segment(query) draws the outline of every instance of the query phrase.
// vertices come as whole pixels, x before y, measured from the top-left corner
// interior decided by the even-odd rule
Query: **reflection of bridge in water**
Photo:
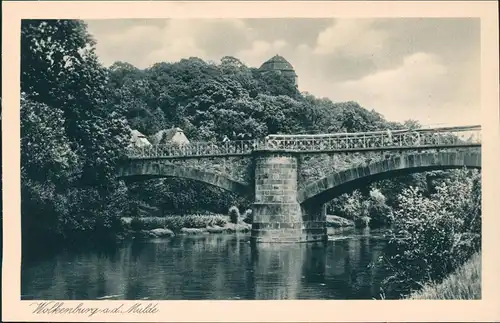
[[[271,244],[265,243],[252,250],[253,278],[253,294],[248,296],[253,299],[273,299],[277,300],[292,299],[358,299],[367,297],[378,297],[380,283],[386,273],[382,268],[369,265],[377,262],[377,258],[383,254],[384,243],[380,241],[376,242],[373,237],[367,236],[350,237],[332,242],[327,248],[316,246],[312,244]]]
[[[417,172],[468,167],[481,168],[481,126],[463,126],[442,128],[314,135],[271,135],[262,139],[222,142],[196,142],[180,146],[172,144],[141,147],[130,150],[128,158],[118,169],[118,177],[130,180],[139,180],[158,177],[179,177],[198,181],[247,196],[253,200],[253,213],[252,238],[258,242],[282,242],[323,241],[326,235],[324,203],[343,193],[377,180]],[[312,179],[299,177],[302,168],[309,168],[303,156],[323,154],[333,156],[341,154],[396,152],[395,156],[376,160],[367,164],[338,171],[332,171],[321,178]]]

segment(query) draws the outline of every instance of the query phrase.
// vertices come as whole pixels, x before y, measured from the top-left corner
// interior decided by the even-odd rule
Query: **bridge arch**
[[[188,179],[204,183],[231,192],[246,196],[251,195],[250,185],[235,180],[221,174],[216,173],[190,167],[179,166],[174,164],[144,160],[134,160],[136,161],[131,161],[118,167],[117,174],[117,178],[132,181],[145,180],[147,179],[172,177]]]
[[[357,187],[376,181],[392,177],[414,173],[437,170],[453,169],[466,167],[480,169],[481,167],[481,152],[467,152],[459,151],[457,152],[421,153],[402,155],[373,163],[367,166],[361,166],[333,173],[323,178],[307,184],[298,192],[297,199],[300,204],[305,205],[319,205],[327,202],[333,198],[349,191]]]

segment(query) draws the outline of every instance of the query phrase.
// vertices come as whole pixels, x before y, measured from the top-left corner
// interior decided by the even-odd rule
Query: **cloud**
[[[97,51],[104,65],[109,65],[118,60],[126,61],[140,68],[144,68],[161,61],[174,61],[193,56],[209,60],[219,60],[226,52],[238,49],[252,37],[252,30],[248,29],[242,21],[237,19],[194,20],[182,19],[165,20],[160,24],[150,24],[143,22],[124,26],[120,29],[111,30],[105,33],[99,33]],[[88,27],[91,33],[97,29],[91,20]]]
[[[155,38],[161,45],[158,49],[149,53],[143,58],[144,64],[152,65],[152,63],[164,61],[177,61],[183,58],[194,56],[202,58],[206,56],[206,51],[198,45],[197,40],[202,31],[200,23],[186,20],[171,20],[166,23],[164,27],[159,30],[154,34],[147,36],[151,39]]]
[[[437,56],[426,53],[416,53],[405,58],[402,65],[394,69],[385,70],[381,70],[373,74],[370,74],[358,80],[344,82],[339,84],[341,90],[351,93],[361,93],[356,96],[360,96],[371,101],[378,100],[388,103],[405,103],[417,101],[422,98],[422,94],[425,93],[425,97],[430,98],[440,84],[445,80],[447,69],[439,60]]]
[[[238,52],[236,55],[239,58],[246,64],[250,66],[259,66],[266,60],[275,55],[283,52],[288,50],[288,44],[283,40],[279,39],[272,42],[270,42],[259,40],[254,41],[249,49],[245,49]]]
[[[356,80],[334,83],[327,89],[335,94],[337,101],[356,101],[368,109],[374,109],[384,115],[387,119],[395,121],[403,121],[410,118],[419,119],[426,123],[432,122],[447,123],[452,120],[456,122],[464,121],[464,114],[469,115],[469,111],[474,111],[478,107],[469,105],[460,100],[459,96],[450,96],[449,93],[455,93],[454,88],[455,84],[449,80],[449,69],[437,55],[420,52],[405,57],[401,65],[392,69],[380,70]],[[451,109],[459,110],[462,115],[450,115]]]
[[[385,42],[389,39],[389,34],[384,30],[376,28],[371,19],[336,19],[331,26],[322,31],[317,37],[316,44],[313,53],[321,55],[340,54],[355,56],[368,56],[373,55],[381,51]]]

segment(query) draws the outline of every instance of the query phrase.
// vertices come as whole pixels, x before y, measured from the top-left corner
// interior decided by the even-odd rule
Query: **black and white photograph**
[[[21,27],[21,133],[22,299],[99,300],[119,299],[140,300],[418,299],[481,299],[481,165],[480,82],[480,22],[474,18],[290,19],[199,19],[23,20]]]
[[[481,300],[484,296],[483,254],[484,106],[482,88],[481,18],[473,17],[278,17],[272,18],[122,18],[118,19],[28,18],[20,20],[20,187],[20,300],[30,302],[32,313],[73,313],[69,301],[138,301],[128,313],[148,314],[159,301],[348,300],[385,301],[400,300]]]

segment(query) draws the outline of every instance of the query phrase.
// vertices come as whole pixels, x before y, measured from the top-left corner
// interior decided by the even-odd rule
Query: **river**
[[[380,297],[380,282],[386,275],[383,270],[369,265],[383,254],[386,243],[380,232],[352,229],[335,233],[324,246],[319,247],[308,244],[267,244],[251,246],[248,235],[217,235],[189,236],[129,242],[102,250],[94,249],[85,251],[63,250],[45,258],[34,260],[24,259],[22,267],[22,299],[90,300],[100,299],[155,300],[227,300],[326,299],[371,299]]]

